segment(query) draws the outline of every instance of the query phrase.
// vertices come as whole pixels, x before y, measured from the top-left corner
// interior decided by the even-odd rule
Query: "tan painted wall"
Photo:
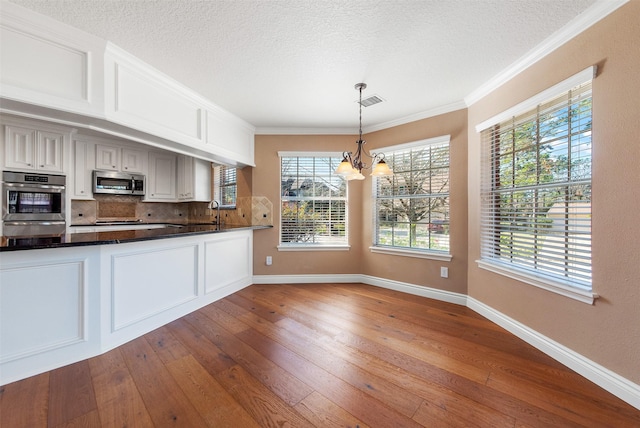
[[[640,383],[640,229],[638,225],[640,177],[640,104],[638,100],[640,87],[640,0],[633,0],[469,108],[469,250],[468,281],[469,295],[571,349],[636,383]],[[593,290],[602,297],[591,306],[479,269],[474,261],[479,258],[479,180],[480,136],[475,131],[475,125],[593,64],[598,64],[598,75],[593,84],[593,203],[592,229],[593,251]]]
[[[365,136],[370,150],[445,135],[450,135],[450,250],[453,257],[451,262],[445,262],[401,256],[394,256],[369,252],[372,241],[373,227],[372,221],[373,215],[372,190],[369,176],[362,185],[363,201],[362,225],[363,231],[361,244],[363,257],[362,273],[377,277],[459,293],[466,294],[467,235],[467,110],[463,109],[458,111],[375,132]],[[440,277],[440,266],[449,267],[449,279],[444,279]]]
[[[279,252],[277,248],[279,237],[280,209],[280,162],[278,151],[326,151],[341,152],[355,144],[355,137],[349,136],[314,135],[292,136],[257,135],[255,141],[255,158],[256,166],[253,170],[252,184],[254,196],[264,196],[273,202],[273,229],[254,231],[254,275],[282,275],[339,274],[360,273],[361,255],[359,249],[361,238],[361,232],[356,226],[349,229],[349,242],[352,247],[350,251],[313,251]],[[350,187],[348,195],[348,214],[350,219],[359,219],[362,215],[361,193]],[[265,259],[268,254],[273,258],[272,266],[265,266]]]
[[[274,229],[254,232],[254,275],[330,274],[357,273],[466,294],[466,257],[467,217],[466,213],[467,151],[466,109],[455,112],[364,135],[367,142],[365,148],[370,152],[380,148],[450,134],[451,140],[451,246],[453,259],[450,263],[407,257],[373,254],[369,251],[372,241],[372,217],[371,178],[366,173],[366,180],[349,182],[349,251],[277,252],[279,230],[279,194],[280,184],[278,151],[336,151],[355,150],[357,136],[290,136],[256,135],[255,151],[256,165],[253,171],[253,195],[266,196],[274,203]],[[440,279],[440,266],[449,266],[450,279]],[[273,256],[273,266],[265,266],[266,255]]]

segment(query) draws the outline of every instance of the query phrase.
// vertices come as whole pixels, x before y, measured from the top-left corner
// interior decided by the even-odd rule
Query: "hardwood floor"
[[[1,428],[78,426],[91,427],[202,427],[452,427],[640,427],[640,412],[467,308],[361,284],[306,284],[302,285],[253,285],[103,355],[1,387],[0,401],[0,424]]]

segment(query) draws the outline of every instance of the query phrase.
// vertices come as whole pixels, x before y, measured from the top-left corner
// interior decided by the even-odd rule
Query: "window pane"
[[[341,159],[320,156],[316,157],[281,157],[281,244],[347,244],[346,194],[347,190],[346,181],[334,172]]]
[[[591,289],[591,90],[590,83],[563,94],[514,120],[506,121],[482,132],[484,156],[482,186],[482,211],[481,215],[482,243],[482,257],[553,278],[580,288]]]
[[[374,194],[376,210],[375,220],[374,245],[426,250],[449,251],[449,229],[448,225],[449,213],[449,143],[440,143],[415,147],[411,149],[389,153],[385,152],[387,161],[393,166],[394,177],[376,177]]]

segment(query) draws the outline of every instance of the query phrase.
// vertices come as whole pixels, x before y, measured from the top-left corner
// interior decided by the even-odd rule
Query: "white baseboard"
[[[357,274],[318,274],[314,275],[254,275],[254,284],[276,284],[313,283],[362,283],[403,292],[429,298],[461,305],[466,305],[466,296],[462,294],[445,291],[432,288],[367,275]]]
[[[253,280],[254,284],[333,283],[362,283],[465,306],[480,314],[541,351],[560,362],[629,404],[640,409],[640,386],[541,334],[536,331],[477,300],[466,295],[428,287],[359,274],[338,274],[336,275],[254,275]]]

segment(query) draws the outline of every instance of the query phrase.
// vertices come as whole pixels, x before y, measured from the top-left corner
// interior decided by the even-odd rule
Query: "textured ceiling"
[[[357,129],[358,113],[356,83],[367,82],[364,96],[379,95],[385,102],[363,109],[364,127],[386,124],[453,106],[461,107],[465,97],[525,55],[594,4],[596,0],[217,0],[11,0],[17,4],[49,16],[114,43],[260,129],[274,128]]]

